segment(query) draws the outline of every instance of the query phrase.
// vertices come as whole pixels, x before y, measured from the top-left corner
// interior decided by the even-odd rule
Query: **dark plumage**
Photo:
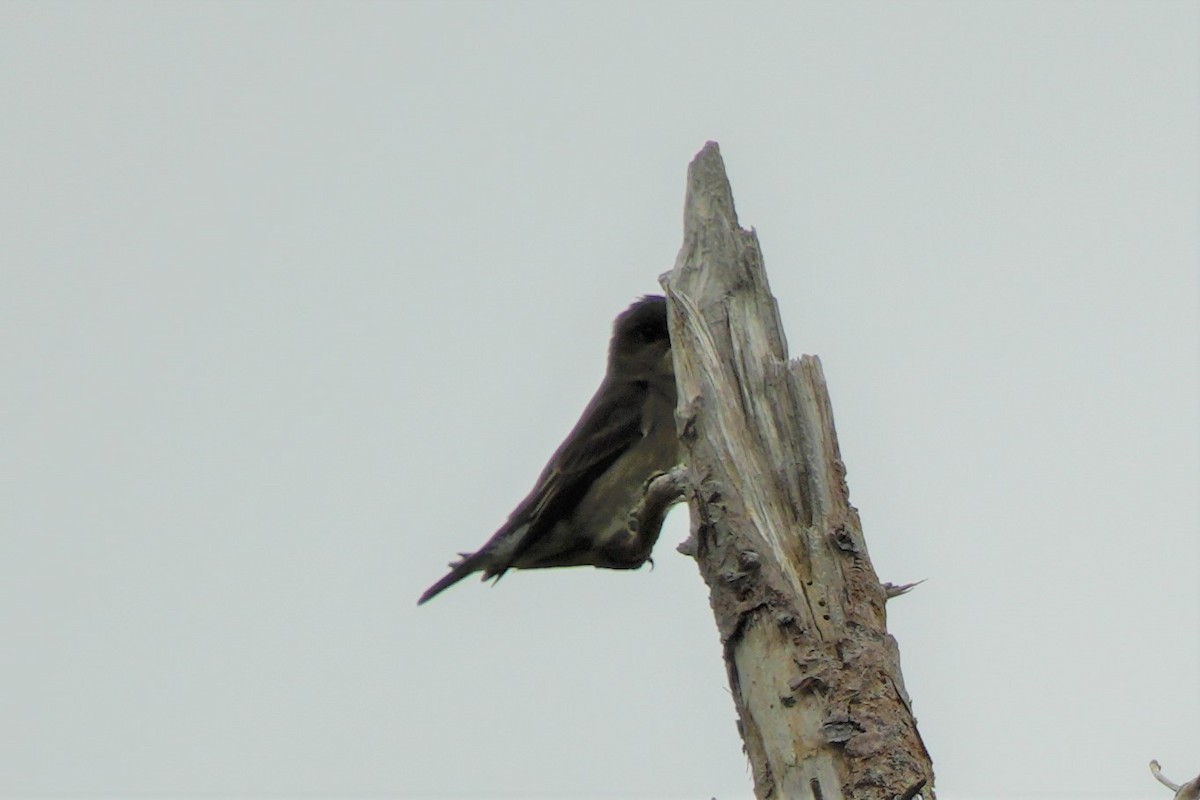
[[[473,572],[482,571],[484,579],[501,576],[509,568],[523,569],[586,565],[616,569],[634,569],[648,560],[653,543],[627,529],[628,515],[641,497],[645,481],[677,464],[679,449],[674,422],[676,392],[668,331],[665,297],[645,296],[616,318],[604,379],[573,430],[551,458],[529,495],[519,504],[502,527],[481,548],[451,565],[451,571],[420,596],[421,604]]]

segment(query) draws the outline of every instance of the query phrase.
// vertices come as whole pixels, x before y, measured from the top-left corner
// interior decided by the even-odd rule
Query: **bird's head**
[[[632,305],[617,317],[614,326],[609,355],[609,373],[637,380],[651,380],[657,378],[670,378],[673,383],[673,363],[671,359],[666,300],[663,296],[647,295]]]

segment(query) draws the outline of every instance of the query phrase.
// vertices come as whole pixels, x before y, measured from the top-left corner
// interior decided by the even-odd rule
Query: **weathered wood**
[[[680,401],[677,417],[689,468],[687,496],[692,516],[691,547],[708,587],[758,798],[887,800],[921,791],[932,799],[933,769],[916,727],[902,679],[896,642],[886,631],[885,593],[871,565],[857,512],[851,505],[820,361],[811,355],[790,362],[775,301],[770,293],[756,233],[740,229],[718,145],[710,142],[689,165],[683,244],[672,272],[664,277]]]

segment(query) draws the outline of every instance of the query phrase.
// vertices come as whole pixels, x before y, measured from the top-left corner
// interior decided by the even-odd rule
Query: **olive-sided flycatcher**
[[[636,569],[648,559],[654,542],[629,530],[628,520],[650,478],[675,466],[679,459],[679,446],[674,420],[676,389],[668,329],[666,301],[662,296],[644,296],[615,319],[605,378],[576,425],[550,459],[529,495],[519,504],[502,527],[479,550],[450,565],[452,570],[420,596],[421,604],[473,572],[483,571],[483,579],[501,576],[506,570],[587,565],[615,569]]]

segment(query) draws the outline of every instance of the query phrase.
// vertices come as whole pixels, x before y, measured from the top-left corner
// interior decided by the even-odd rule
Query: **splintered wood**
[[[900,671],[898,645],[886,631],[886,592],[871,565],[857,512],[851,505],[823,374],[816,356],[790,360],[775,300],[770,292],[756,233],[740,228],[719,148],[710,141],[689,166],[683,242],[673,271],[664,277],[680,401],[676,417],[689,464],[685,493],[691,509],[692,533],[688,545],[706,583],[725,654],[728,675],[758,798],[877,800],[934,795],[931,760],[920,737]]]

